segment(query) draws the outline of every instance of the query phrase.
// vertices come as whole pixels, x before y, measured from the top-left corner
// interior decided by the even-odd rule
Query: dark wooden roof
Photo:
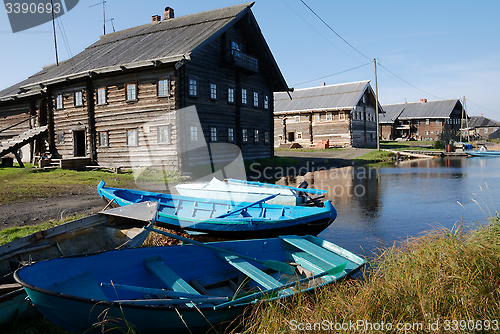
[[[471,116],[469,122],[469,126],[470,128],[487,127],[498,127],[500,126],[500,122],[498,122],[482,116]]]
[[[400,120],[432,118],[447,118],[451,117],[454,110],[461,109],[461,102],[457,99],[450,100],[429,101],[424,103],[422,102],[405,103],[386,105],[382,105],[385,111],[393,112],[402,111],[398,117]]]
[[[21,97],[38,93],[42,87],[55,83],[87,76],[91,73],[98,74],[119,71],[126,69],[151,66],[156,64],[177,62],[183,59],[190,60],[205,45],[225,31],[245,15],[249,13],[249,20],[258,49],[271,72],[270,76],[278,83],[276,91],[287,89],[284,79],[259,29],[250,8],[255,3],[251,2],[243,4],[151,23],[101,36],[99,40],[75,56],[62,62],[58,66],[52,65],[45,68],[27,79],[0,92],[0,100],[14,96]]]

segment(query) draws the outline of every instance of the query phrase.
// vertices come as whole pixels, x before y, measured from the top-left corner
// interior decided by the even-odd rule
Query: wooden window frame
[[[241,88],[241,104],[244,105],[248,105],[248,90],[245,88]]]
[[[253,91],[253,107],[255,108],[259,108],[259,92],[255,91]]]
[[[169,97],[170,95],[170,77],[166,77],[168,78],[159,79],[157,82],[157,97],[162,98]],[[163,84],[163,91],[161,95],[161,93],[160,86],[160,82],[164,83]],[[165,81],[166,83],[166,94],[165,91]]]
[[[105,87],[101,87],[103,88],[98,88],[97,91],[96,96],[97,94],[97,105],[106,105],[107,103],[107,88]],[[100,96],[99,92],[101,91],[104,91],[104,96],[103,94],[104,101],[100,101]]]
[[[263,108],[267,110],[268,108],[269,110],[269,95],[265,94],[267,95],[264,95],[264,97]]]
[[[259,143],[260,139],[260,130],[258,129],[254,129],[254,141],[256,144]]]
[[[194,76],[188,76],[188,95],[191,97],[198,97],[198,77]],[[194,82],[194,84],[191,83]],[[194,87],[194,89],[191,88]]]
[[[217,142],[218,140],[217,131],[217,127],[214,126],[210,126],[210,142]]]
[[[228,142],[235,142],[235,129],[232,127],[228,127]]]
[[[102,148],[109,147],[109,132],[107,131],[99,131],[98,134],[98,141],[99,147]],[[103,137],[100,135],[105,134],[106,134],[105,139],[106,137],[106,141],[103,145]]]
[[[211,81],[209,82],[210,92],[210,100],[215,101],[217,100],[217,84],[215,82]]]
[[[126,141],[127,147],[138,147],[139,145],[139,132],[138,128],[130,128],[126,130]],[[130,143],[129,138],[129,133],[131,132],[134,131],[136,135],[135,136],[135,143]]]
[[[62,94],[58,94],[56,97],[56,109],[59,110],[64,109],[64,104],[63,99],[64,99]]]
[[[74,94],[74,106],[76,107],[80,107],[84,106],[83,99],[83,91],[75,91]],[[80,96],[79,99],[77,99],[77,94],[81,95]],[[77,103],[78,102],[80,103]]]
[[[138,100],[138,85],[135,83],[131,83],[133,84],[125,84],[125,98],[127,102],[134,102]],[[129,96],[129,87],[134,87],[133,92],[134,96],[133,97]]]
[[[157,143],[160,145],[169,145],[172,143],[171,136],[171,126],[169,125],[158,125],[157,128]],[[162,140],[161,132],[160,129],[166,129],[167,133],[166,140]]]
[[[264,134],[264,141],[267,145],[270,141],[270,133],[269,131],[265,131]]]
[[[247,142],[249,141],[248,130],[249,129],[242,129],[242,141],[246,143]]]
[[[189,129],[190,132],[189,137],[189,141],[190,143],[194,143],[198,142],[199,138],[198,133],[199,131],[198,126],[194,125],[191,125]]]
[[[235,87],[233,86],[228,86],[228,97],[227,102],[230,104],[234,104],[235,102]]]

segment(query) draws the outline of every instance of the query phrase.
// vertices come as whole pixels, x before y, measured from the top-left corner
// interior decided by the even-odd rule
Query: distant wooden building
[[[419,140],[439,140],[444,132],[453,137],[459,132],[461,126],[462,110],[462,102],[458,99],[449,100],[429,101],[423,99],[419,102],[382,105],[386,114],[380,118],[381,138],[385,140],[392,140],[400,138]]]
[[[311,147],[324,140],[329,140],[330,147],[376,147],[376,129],[375,106],[377,102],[369,81],[357,82],[300,89],[294,90],[290,95],[286,92],[279,92],[274,94],[275,105],[274,116],[274,142],[276,147],[282,144],[297,143],[304,147]]]
[[[500,122],[495,121],[488,118],[483,117],[483,115],[470,117],[468,125],[470,135],[474,138],[491,139],[496,139],[500,138]]]
[[[32,127],[48,125],[47,136],[34,147],[40,153],[47,149],[55,158],[70,159],[76,157],[86,157],[94,163],[103,166],[130,166],[132,158],[135,164],[161,165],[173,170],[187,170],[199,164],[207,163],[200,154],[207,151],[207,143],[230,143],[240,148],[244,159],[273,157],[273,92],[288,90],[286,83],[251,11],[254,2],[175,18],[172,8],[165,8],[164,19],[154,14],[151,23],[102,36],[99,40],[74,57],[58,64],[50,66],[21,82],[0,92],[0,129],[35,116],[31,122],[27,121],[11,130],[13,135]],[[216,150],[208,146],[209,153],[231,157],[226,150]]]

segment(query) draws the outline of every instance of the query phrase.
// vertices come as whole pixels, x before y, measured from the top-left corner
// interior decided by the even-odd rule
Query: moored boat
[[[470,151],[465,151],[468,155],[472,156],[491,157],[499,157],[500,155],[500,151],[496,151],[480,150],[474,150]]]
[[[96,255],[71,257],[43,261],[16,271],[15,280],[23,285],[35,306],[50,321],[64,329],[78,333],[101,332],[101,330],[131,328],[143,334],[154,333],[188,333],[203,332],[222,323],[232,323],[249,305],[288,297],[313,290],[354,274],[364,265],[365,260],[327,241],[311,236],[283,236],[279,238],[231,241],[204,244],[163,247],[150,247],[104,252]],[[276,271],[275,264],[286,269]]]
[[[176,190],[183,196],[208,198],[233,201],[234,202],[254,202],[270,195],[278,194],[279,195],[265,203],[271,204],[294,205],[302,205],[313,204],[328,191],[319,189],[307,188],[308,184],[305,181],[297,187],[286,186],[234,179],[230,179],[221,181],[214,177],[210,182],[196,182],[179,184],[175,186]],[[314,199],[310,197],[311,194],[320,195]]]
[[[324,201],[324,207],[292,206],[266,204],[265,202],[278,195],[271,195],[252,203],[235,203],[230,201],[182,196],[135,190],[105,187],[105,183],[101,181],[97,188],[100,196],[121,206],[144,201],[154,201],[159,203],[158,215],[156,225],[172,229],[212,237],[231,239],[247,239],[267,237],[274,237],[287,234],[308,235],[316,235],[328,227],[336,217],[337,213],[330,201]]]
[[[65,256],[91,253],[119,248],[131,248],[141,246],[149,233],[143,225],[153,225],[158,207],[156,202],[145,202],[128,207],[111,209],[91,216],[80,218],[52,228],[40,231],[0,246],[0,324],[8,321],[15,314],[22,316],[30,313],[33,309],[30,302],[26,299],[26,294],[22,287],[13,280],[13,271],[24,265],[43,260]]]

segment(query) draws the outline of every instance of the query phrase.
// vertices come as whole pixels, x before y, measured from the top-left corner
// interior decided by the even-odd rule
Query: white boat
[[[211,199],[227,200],[235,202],[255,202],[271,195],[280,194],[267,202],[268,204],[291,205],[291,206],[306,205],[323,196],[328,191],[317,189],[307,188],[308,184],[304,182],[298,187],[293,187],[256,182],[232,179],[221,181],[214,177],[210,182],[198,182],[179,184],[175,186],[180,195],[192,197],[213,198]],[[310,198],[310,194],[316,194],[321,196],[314,199]]]

